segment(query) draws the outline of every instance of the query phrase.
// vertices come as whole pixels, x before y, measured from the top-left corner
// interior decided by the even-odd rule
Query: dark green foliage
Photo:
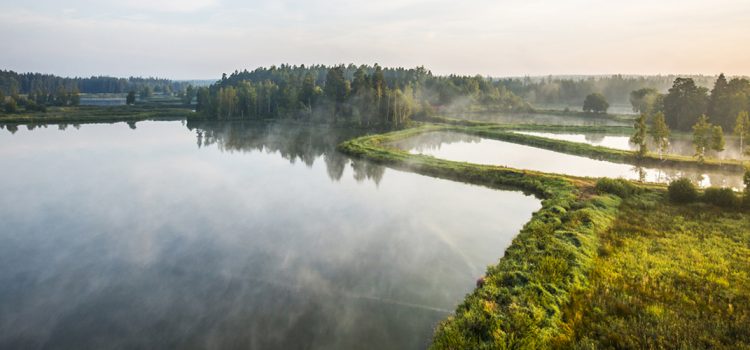
[[[639,192],[639,189],[634,184],[627,180],[623,179],[600,178],[596,183],[595,187],[598,193],[602,194],[603,193],[613,194],[618,196],[624,199],[630,196]]]
[[[707,113],[714,122],[716,124],[721,126],[727,130],[733,127],[736,121],[736,117],[739,113],[750,109],[750,81],[744,78],[735,78],[728,82],[722,73],[716,81],[712,90],[707,109]]]
[[[634,112],[649,115],[656,113],[661,112],[663,108],[663,98],[665,97],[653,88],[640,88],[642,89],[635,90],[630,93],[630,102]]]
[[[135,103],[136,96],[134,91],[129,91],[126,97],[126,103],[127,105],[131,105]]]
[[[191,106],[193,100],[196,96],[196,91],[192,85],[188,85],[183,93],[182,92],[181,99],[184,106]]]
[[[664,111],[666,123],[670,128],[684,131],[688,131],[706,111],[708,103],[708,89],[696,86],[695,82],[690,78],[677,78],[664,99]]]
[[[634,133],[630,136],[629,142],[638,146],[637,155],[641,158],[645,156],[648,152],[646,140],[647,135],[646,114],[641,114],[634,124]]]
[[[695,185],[687,178],[681,178],[670,182],[668,189],[668,194],[671,201],[678,203],[687,203],[694,202],[698,197],[698,192]]]
[[[734,207],[739,204],[739,200],[731,188],[710,187],[705,189],[704,194],[702,199],[707,203],[727,208]]]
[[[367,125],[375,124],[400,126],[408,123],[412,115],[432,114],[438,108],[453,111],[477,110],[498,111],[529,111],[530,106],[497,82],[480,76],[459,76],[437,77],[421,66],[412,69],[396,68],[383,68],[378,65],[370,66],[356,66],[350,65],[329,66],[316,65],[307,67],[284,65],[232,73],[210,87],[204,96],[199,92],[197,110],[210,117],[223,118],[244,118],[253,119],[292,118],[335,122],[342,118],[345,122]],[[243,84],[249,84],[257,93],[251,104],[259,107],[241,114],[242,108],[226,106],[227,99],[221,100],[221,92],[231,87],[237,89]]]
[[[4,109],[5,113],[16,113],[18,109],[17,103],[15,98],[11,97],[4,103]]]
[[[142,101],[143,100],[144,100],[151,97],[153,94],[153,88],[150,86],[144,86],[140,89],[139,90],[139,95]]]
[[[0,92],[9,95],[16,93],[22,94],[41,93],[47,95],[56,93],[61,88],[66,91],[71,91],[87,93],[122,93],[132,90],[140,91],[143,87],[149,87],[154,91],[168,94],[172,91],[182,91],[190,83],[173,81],[166,79],[132,77],[128,78],[119,78],[102,76],[85,78],[66,78],[48,74],[34,73],[17,73],[13,71],[0,70]]]
[[[583,103],[583,108],[584,112],[602,113],[606,113],[607,109],[609,108],[609,104],[604,96],[600,93],[594,93],[587,95]]]

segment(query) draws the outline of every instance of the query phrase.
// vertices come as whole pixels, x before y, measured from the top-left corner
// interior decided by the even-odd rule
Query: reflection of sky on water
[[[605,117],[569,115],[558,115],[539,113],[459,113],[448,116],[452,118],[508,124],[531,124],[554,125],[592,125],[615,126],[628,126],[632,125],[632,121],[624,121],[616,120]]]
[[[713,171],[709,172],[688,168],[647,168],[571,155],[528,146],[451,132],[433,132],[415,136],[408,140],[400,141],[397,145],[414,153],[421,153],[443,159],[481,164],[501,165],[519,169],[526,169],[552,173],[566,174],[576,176],[624,178],[644,181],[665,183],[680,177],[687,177],[702,186],[723,186],[743,188],[741,173]]]
[[[539,204],[538,200],[519,193],[493,190],[391,170],[361,161],[353,161],[334,151],[335,144],[351,135],[328,129],[234,123],[190,123],[187,128],[178,122],[143,122],[133,131],[126,124],[86,125],[61,131],[54,127],[0,134],[0,154],[5,164],[0,175],[0,207],[5,217],[0,223],[0,348],[55,347],[66,348],[420,348],[428,344],[434,325],[456,306],[488,265],[495,262]]]
[[[623,150],[637,150],[637,145],[629,144],[629,136],[600,134],[596,133],[558,133],[544,132],[522,131],[516,131],[516,133],[555,139],[588,144]],[[693,156],[695,152],[694,146],[690,137],[681,134],[679,137],[671,137],[669,147],[666,153],[688,156]],[[727,140],[724,151],[710,154],[711,157],[716,157],[724,159],[735,159],[746,158],[748,157],[740,154],[739,147],[739,142],[736,138],[727,136]],[[649,137],[647,140],[647,145],[650,152],[657,153],[657,147]]]

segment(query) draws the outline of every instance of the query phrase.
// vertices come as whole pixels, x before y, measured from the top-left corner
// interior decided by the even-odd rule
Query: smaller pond
[[[397,142],[395,145],[414,154],[424,154],[447,160],[493,165],[500,165],[520,169],[525,169],[551,173],[565,174],[574,176],[623,178],[651,182],[666,183],[676,178],[687,177],[700,186],[726,186],[739,189],[743,187],[742,173],[714,171],[708,172],[693,168],[650,168],[593,159],[522,145],[453,132],[430,132]]]
[[[509,124],[531,124],[554,125],[564,125],[619,126],[628,126],[632,125],[632,121],[624,121],[592,116],[590,117],[575,115],[559,115],[540,113],[464,113],[460,114],[450,115],[450,117],[460,119]]]
[[[629,143],[629,136],[598,133],[564,133],[521,131],[515,131],[516,133],[547,138],[588,144],[623,150],[636,150],[637,146]],[[695,150],[690,137],[682,135],[680,136],[674,136],[670,138],[670,145],[666,153],[687,156],[693,156]],[[717,157],[721,159],[741,159],[741,154],[737,138],[727,136],[726,141],[725,150],[721,152],[709,155],[712,157]],[[649,137],[647,144],[650,151],[654,152],[657,148]]]

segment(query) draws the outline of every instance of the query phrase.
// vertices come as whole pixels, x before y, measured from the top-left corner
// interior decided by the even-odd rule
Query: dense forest
[[[141,91],[148,89],[153,92],[170,94],[184,90],[189,83],[158,78],[142,78],[138,77],[122,78],[103,76],[84,78],[79,77],[69,78],[49,74],[33,73],[19,73],[12,71],[0,70],[0,92],[7,96],[18,94],[54,94],[61,90],[69,92],[92,93],[125,93],[129,91]]]
[[[414,115],[461,110],[492,111],[529,111],[531,106],[498,82],[479,76],[436,76],[423,67],[410,68],[383,68],[376,64],[372,66],[351,64],[334,66],[314,65],[309,67],[284,65],[226,74],[214,85],[185,93],[188,98],[192,92],[197,95],[197,110],[209,116],[219,118],[268,118],[285,117],[340,120],[368,125],[375,124],[401,125]]]
[[[568,77],[558,76],[511,78],[501,78],[498,82],[517,95],[522,97],[530,103],[538,105],[553,105],[564,104],[578,106],[589,95],[593,93],[600,93],[605,96],[608,102],[616,104],[629,104],[630,91],[646,88],[654,89],[658,92],[666,92],[678,76],[673,75],[637,76],[611,75],[613,76],[574,76]],[[709,87],[716,78],[715,76],[683,76],[692,79],[699,86]]]

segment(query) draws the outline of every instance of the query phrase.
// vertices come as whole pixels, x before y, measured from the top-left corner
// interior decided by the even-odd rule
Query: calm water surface
[[[526,169],[577,176],[624,178],[644,181],[665,183],[680,177],[688,177],[701,186],[727,186],[739,189],[743,187],[742,173],[716,171],[710,172],[689,168],[647,168],[631,165],[598,160],[580,156],[570,155],[538,148],[453,132],[432,132],[419,135],[395,144],[415,154],[424,154],[443,159],[481,164],[501,165],[519,169]]]
[[[632,125],[632,121],[623,121],[606,118],[588,117],[573,115],[558,115],[539,113],[461,113],[449,116],[453,118],[508,124],[531,124],[554,125],[588,125],[593,126],[597,125],[606,126],[628,126]]]
[[[581,143],[623,150],[636,150],[639,146],[629,143],[629,136],[619,135],[612,135],[596,133],[560,133],[544,132],[516,131],[516,133]],[[693,156],[695,152],[694,146],[691,138],[684,135],[670,137],[667,153],[688,156]],[[736,159],[747,158],[739,150],[739,140],[734,137],[727,136],[726,139],[725,151],[710,154],[711,157],[717,157],[723,159]],[[656,152],[656,146],[649,137],[647,144],[650,152]]]
[[[229,349],[410,349],[427,347],[435,325],[455,308],[489,264],[495,263],[533,211],[540,207],[539,201],[517,192],[499,191],[387,169],[360,161],[353,162],[333,150],[336,143],[353,135],[332,130],[271,125],[212,123],[183,125],[179,122],[143,122],[134,131],[125,124],[91,125],[61,130],[54,126],[29,130],[23,127],[13,134],[1,129],[0,211],[0,349],[59,348],[63,349],[198,348]]]

